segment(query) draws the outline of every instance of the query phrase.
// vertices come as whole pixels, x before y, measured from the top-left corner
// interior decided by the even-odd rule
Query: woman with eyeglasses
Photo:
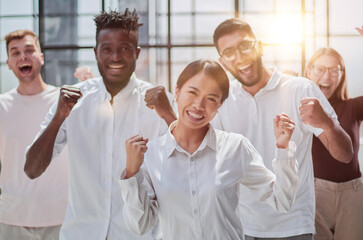
[[[126,168],[119,181],[122,191],[122,197],[125,202],[123,210],[125,221],[130,229],[139,235],[146,233],[154,224],[159,217],[164,240],[203,239],[207,240],[218,239],[244,239],[238,208],[239,189],[241,183],[251,191],[251,198],[266,202],[272,207],[279,211],[287,211],[291,206],[294,200],[298,183],[297,161],[294,156],[294,144],[289,143],[294,127],[293,121],[285,114],[279,114],[273,120],[276,143],[276,157],[273,163],[274,173],[266,168],[260,156],[248,140],[241,135],[214,129],[210,122],[224,101],[228,97],[229,83],[228,77],[222,68],[217,62],[210,60],[199,60],[189,64],[180,75],[175,88],[175,96],[178,107],[179,118],[171,124],[167,133],[146,146],[148,140],[138,135],[132,137],[126,141],[127,158]]]
[[[363,96],[349,99],[345,66],[342,56],[335,50],[331,48],[321,48],[315,52],[309,62],[305,71],[305,76],[315,82],[320,88],[333,107],[338,117],[340,124],[349,135],[352,141],[354,150],[354,155],[352,161],[348,163],[343,163],[336,160],[332,157],[318,138],[314,137],[312,151],[315,181],[316,203],[316,216],[315,221],[316,231],[315,240],[325,239],[329,239],[359,240],[363,239],[363,182],[360,171],[358,158],[359,142],[359,133],[360,125],[363,119]]]

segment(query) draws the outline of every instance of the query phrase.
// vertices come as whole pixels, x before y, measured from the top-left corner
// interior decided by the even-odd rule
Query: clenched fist
[[[126,164],[126,178],[129,178],[135,175],[139,170],[144,160],[144,154],[147,150],[147,146],[146,145],[148,141],[148,139],[138,135],[136,135],[126,140],[125,144],[126,150],[126,157],[127,155]]]

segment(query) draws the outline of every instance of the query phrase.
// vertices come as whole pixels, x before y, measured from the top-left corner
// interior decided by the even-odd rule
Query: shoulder
[[[82,92],[87,91],[96,90],[94,89],[99,89],[100,84],[102,84],[102,77],[98,77],[96,78],[88,79],[88,80],[77,83],[72,86],[80,88]]]
[[[279,85],[282,87],[287,87],[300,89],[304,89],[313,88],[315,85],[316,84],[312,81],[306,78],[302,77],[298,77],[285,74],[281,74],[281,77]]]
[[[163,150],[167,147],[166,141],[167,137],[167,134],[164,134],[160,136],[152,139],[152,140],[149,141],[147,145],[148,149],[145,154],[145,162],[151,162],[156,160],[155,156],[159,156],[162,155]]]
[[[5,101],[11,99],[15,98],[13,97],[19,94],[17,93],[16,88],[14,88],[4,93],[0,94],[0,101]]]
[[[13,104],[14,101],[19,94],[17,93],[16,88],[10,90],[9,91],[2,94],[0,94],[0,110],[5,109],[6,109]]]
[[[145,93],[147,89],[149,89],[153,87],[154,87],[154,85],[150,83],[143,80],[141,80],[135,77],[135,84],[140,91],[141,93]]]
[[[363,96],[358,96],[360,97],[351,98],[346,101],[347,103],[352,104],[356,106],[360,106],[363,107]]]
[[[246,146],[250,144],[250,142],[246,137],[241,134],[233,132],[228,132],[218,129],[214,129],[215,134],[216,138],[217,147],[220,148],[225,148],[229,149],[240,146]]]

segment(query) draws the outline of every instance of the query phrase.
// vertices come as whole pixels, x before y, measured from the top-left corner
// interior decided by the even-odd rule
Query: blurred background
[[[73,77],[73,72],[78,66],[89,65],[96,76],[99,76],[93,50],[95,43],[95,26],[92,18],[101,11],[110,9],[123,11],[126,7],[137,10],[144,25],[140,28],[140,45],[142,49],[137,65],[136,73],[138,77],[157,85],[164,85],[171,93],[178,76],[187,63],[198,58],[219,58],[213,45],[212,38],[214,30],[219,23],[228,18],[235,17],[242,17],[250,23],[257,37],[264,45],[264,64],[278,66],[280,70],[290,70],[301,74],[309,58],[317,48],[329,46],[335,48],[345,59],[350,96],[363,95],[363,59],[363,37],[359,36],[355,28],[363,25],[363,0],[192,0],[26,0],[0,0],[0,93],[7,91],[17,85],[17,80],[6,64],[7,59],[4,36],[11,31],[18,29],[31,29],[39,36],[46,63],[43,69],[43,77],[46,82],[58,86],[75,83],[79,81]],[[363,161],[362,139],[361,137],[360,161]]]

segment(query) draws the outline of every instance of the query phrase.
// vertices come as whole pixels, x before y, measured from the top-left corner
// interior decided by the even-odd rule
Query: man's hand
[[[311,97],[307,97],[301,100],[301,104],[299,108],[300,112],[300,116],[302,120],[302,122],[316,128],[320,128],[324,129],[328,124],[333,124],[331,119],[327,113],[326,113],[321,105],[320,101],[316,98]]]
[[[144,160],[144,154],[147,150],[147,146],[146,145],[148,141],[148,139],[138,135],[136,135],[132,137],[128,139],[127,139],[125,143],[127,160],[126,161],[126,179],[131,177],[135,175],[139,170]]]
[[[91,78],[94,78],[94,76],[90,67],[88,66],[84,66],[77,68],[74,73],[74,77],[80,79],[82,81],[84,81]]]
[[[355,28],[362,37],[363,35],[363,24],[360,28],[358,27]]]
[[[62,121],[64,121],[69,115],[72,109],[77,102],[82,96],[82,94],[79,88],[67,85],[61,86],[60,93],[58,102],[58,106],[54,118],[56,118]]]
[[[170,125],[175,119],[176,121],[176,117],[170,104],[167,96],[165,88],[162,86],[158,86],[147,90],[145,95],[145,99],[146,104],[150,109],[154,109],[160,117],[166,121],[167,125]]]
[[[292,120],[287,114],[283,113],[282,114],[276,115],[273,120],[274,122],[274,133],[276,140],[276,146],[279,148],[288,148],[289,146],[289,142],[290,140],[295,127],[295,123]]]

